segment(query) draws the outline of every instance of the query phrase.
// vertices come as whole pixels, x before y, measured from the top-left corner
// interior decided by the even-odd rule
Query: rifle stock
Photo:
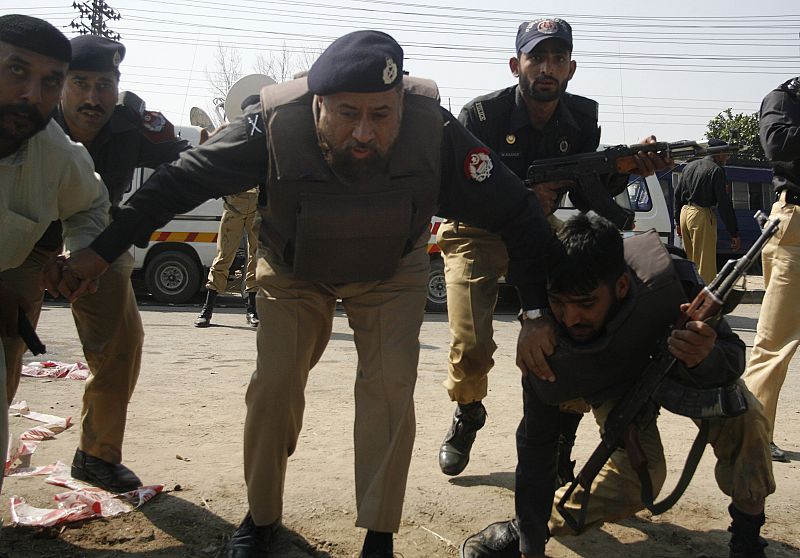
[[[754,217],[762,227],[762,233],[745,255],[736,260],[729,261],[709,285],[700,292],[666,335],[662,338],[650,363],[636,382],[620,399],[608,416],[600,442],[556,506],[566,523],[578,533],[584,528],[592,484],[602,468],[617,448],[625,447],[625,439],[631,439],[631,430],[636,428],[636,423],[645,422],[649,408],[653,406],[652,397],[678,360],[668,352],[666,340],[673,328],[683,328],[688,321],[709,321],[717,318],[726,298],[737,281],[757,258],[768,240],[777,230],[779,219],[768,220],[760,210]],[[583,490],[578,517],[574,517],[566,508],[566,504],[579,485]],[[675,492],[670,497],[670,506],[676,501],[680,494]],[[653,505],[662,513],[669,508],[662,505]]]

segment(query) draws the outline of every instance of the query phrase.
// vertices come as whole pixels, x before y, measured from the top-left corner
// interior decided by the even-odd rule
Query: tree
[[[706,138],[717,138],[727,141],[731,141],[733,130],[738,131],[738,143],[746,148],[735,156],[739,159],[758,161],[767,161],[760,143],[758,131],[758,113],[747,114],[743,113],[733,114],[732,109],[727,108],[712,119],[707,125]]]
[[[322,48],[304,48],[298,51],[291,51],[284,42],[281,49],[277,54],[273,53],[266,55],[260,52],[257,56],[256,61],[253,67],[255,72],[269,76],[279,83],[292,79],[298,72],[307,71],[316,59],[322,53]]]
[[[236,49],[226,47],[218,43],[217,50],[214,57],[215,67],[212,71],[207,66],[205,71],[207,79],[211,85],[215,97],[213,100],[215,108],[221,105],[224,101],[232,85],[242,77],[242,61],[240,52]],[[219,120],[219,113],[215,110],[210,113],[212,119]],[[218,121],[214,123],[218,125],[222,122]]]

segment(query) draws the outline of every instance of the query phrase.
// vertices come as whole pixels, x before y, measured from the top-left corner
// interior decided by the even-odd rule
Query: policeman
[[[294,452],[302,423],[305,385],[309,371],[319,360],[330,337],[336,299],[341,299],[352,327],[359,358],[355,389],[355,449],[357,525],[367,529],[361,557],[392,557],[392,534],[399,526],[415,427],[413,400],[429,265],[426,248],[431,215],[437,214],[474,223],[501,234],[510,256],[509,281],[526,284],[521,293],[525,307],[538,307],[544,299],[542,268],[552,236],[535,196],[492,153],[439,105],[437,86],[431,81],[403,76],[403,49],[388,35],[375,31],[356,31],[334,41],[315,62],[306,77],[262,89],[261,105],[248,111],[204,145],[184,153],[175,164],[163,167],[130,199],[115,222],[95,242],[92,249],[74,253],[68,263],[72,272],[82,278],[96,276],[133,242],[144,242],[153,229],[209,198],[246,190],[256,183],[266,183],[268,204],[263,208],[257,271],[259,314],[271,316],[260,323],[257,336],[258,362],[247,392],[244,455],[249,511],[233,536],[228,551],[230,557],[263,556],[280,523],[287,458]]]
[[[257,213],[259,189],[255,188],[242,193],[223,197],[224,205],[217,242],[217,254],[210,268],[206,288],[206,300],[200,314],[193,324],[197,327],[209,327],[217,295],[226,289],[229,271],[241,242],[243,231],[247,236],[247,261],[245,275],[245,288],[247,293],[246,320],[249,325],[256,327],[259,321],[255,301],[257,289],[255,278],[259,223]],[[258,104],[260,100],[258,95],[251,95],[244,99],[240,106],[243,111],[252,105]]]
[[[128,252],[120,254],[100,283],[97,292],[73,302],[72,309],[78,333],[91,374],[86,383],[81,416],[81,435],[72,465],[72,476],[114,492],[126,492],[141,485],[139,477],[121,463],[127,408],[139,374],[144,333],[130,279],[134,259]],[[179,153],[189,147],[187,142],[175,138],[172,127],[159,112],[142,112],[117,104],[121,62],[126,52],[123,44],[101,37],[86,35],[71,39],[72,57],[55,120],[73,140],[85,146],[106,186],[112,207],[118,206],[137,166],[154,167],[175,159]],[[61,225],[54,222],[23,265],[11,272],[31,300],[40,300],[43,294],[38,279],[42,266],[36,264],[55,252],[61,244]],[[14,347],[7,347],[7,358],[11,358],[9,400],[17,389],[24,345],[16,343]]]
[[[458,119],[482,141],[486,143],[517,176],[525,179],[527,168],[533,160],[595,151],[599,145],[598,104],[594,101],[565,91],[576,70],[576,62],[571,59],[573,44],[571,27],[565,20],[547,18],[520,24],[516,38],[516,55],[508,62],[518,84],[477,98],[466,105]],[[506,273],[508,256],[499,236],[477,227],[448,220],[439,228],[438,243],[444,255],[449,319],[452,338],[447,378],[444,383],[451,399],[457,403],[452,423],[439,451],[439,466],[446,475],[459,475],[467,465],[476,433],[485,423],[487,413],[481,401],[487,396],[488,373],[494,363],[492,356],[495,350],[492,320],[498,292],[498,279]],[[563,473],[567,477],[571,468],[569,456],[581,414],[566,412],[561,416],[564,423],[564,439],[562,455]],[[553,214],[557,205],[557,192],[563,189],[563,183],[539,184],[535,188],[547,215]],[[641,175],[652,174],[653,164],[662,164],[654,158],[641,158]],[[535,319],[539,312],[535,310],[521,314],[521,319]],[[627,174],[613,179],[627,181]]]
[[[723,221],[731,236],[731,249],[735,251],[740,248],[737,220],[731,200],[726,190],[726,176],[724,167],[730,157],[729,153],[708,156],[688,163],[685,167],[675,192],[674,219],[679,225],[675,232],[682,238],[687,257],[696,263],[701,276],[707,284],[717,275],[716,253],[717,247],[717,218],[712,208],[716,206]],[[727,143],[717,138],[710,138],[708,144],[712,147],[725,146]]]
[[[763,269],[766,288],[753,347],[745,378],[748,386],[763,404],[770,424],[772,458],[777,461],[788,461],[786,455],[774,442],[774,429],[779,394],[787,373],[788,367],[800,341],[800,321],[795,310],[800,290],[800,271],[797,255],[800,250],[800,221],[792,219],[800,210],[800,77],[788,81],[769,93],[762,102],[759,123],[760,140],[766,154],[772,162],[774,173],[773,183],[776,199],[770,215],[780,218],[779,231],[769,241],[762,254]]]
[[[0,17],[0,228],[3,238],[0,244],[0,415],[0,457],[4,463],[8,446],[7,405],[13,397],[20,371],[24,343],[17,334],[18,312],[24,311],[29,321],[36,326],[43,298],[37,288],[32,296],[31,284],[36,285],[45,260],[28,256],[50,221],[57,217],[64,222],[64,242],[67,249],[86,247],[108,223],[108,196],[85,148],[71,142],[51,118],[59,99],[71,55],[69,40],[48,22],[25,15],[10,14]],[[31,280],[23,281],[25,273],[18,272],[32,267]],[[60,268],[54,264],[55,284],[60,280]]]
[[[548,270],[549,311],[559,325],[558,347],[550,358],[557,380],[550,384],[531,374],[524,377],[524,416],[517,431],[516,521],[491,525],[462,544],[462,558],[521,556],[529,558],[543,557],[548,536],[573,534],[553,508],[559,419],[558,407],[546,404],[564,397],[585,396],[590,402],[601,430],[613,407],[648,362],[653,344],[677,317],[687,294],[693,296],[702,288],[688,260],[672,260],[655,233],[622,240],[612,223],[596,215],[579,215],[567,221],[558,233],[565,256]],[[766,544],[758,535],[764,520],[764,501],[775,489],[768,449],[768,426],[762,407],[739,379],[744,367],[745,346],[723,319],[714,328],[702,321],[690,321],[685,329],[673,331],[668,341],[669,352],[679,361],[671,374],[680,382],[702,389],[735,383],[748,405],[743,415],[708,418],[708,439],[717,458],[716,478],[721,490],[732,498],[730,558],[763,558]],[[596,477],[587,509],[586,526],[627,518],[642,509],[642,477],[634,471],[627,453],[619,449]],[[645,456],[652,493],[657,494],[666,478],[666,464],[655,420],[639,426],[639,437]],[[585,491],[579,486],[565,505],[574,517]],[[566,489],[562,487],[554,496],[557,503]]]

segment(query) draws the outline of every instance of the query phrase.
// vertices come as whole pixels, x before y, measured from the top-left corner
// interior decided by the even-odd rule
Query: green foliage
[[[739,136],[739,143],[747,149],[739,153],[736,157],[744,160],[765,161],[766,157],[760,144],[758,130],[758,113],[747,114],[743,113],[733,114],[731,108],[727,108],[708,123],[706,133],[706,138],[715,137],[730,142],[732,130],[738,130]]]

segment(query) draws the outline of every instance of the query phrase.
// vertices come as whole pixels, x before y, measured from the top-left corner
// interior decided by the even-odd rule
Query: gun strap
[[[703,455],[708,440],[710,423],[704,418],[700,423],[700,428],[688,455],[682,472],[677,484],[671,493],[659,502],[654,502],[654,497],[651,479],[647,470],[638,471],[641,487],[641,499],[646,508],[654,515],[659,515],[671,509],[684,493],[690,482]]]

